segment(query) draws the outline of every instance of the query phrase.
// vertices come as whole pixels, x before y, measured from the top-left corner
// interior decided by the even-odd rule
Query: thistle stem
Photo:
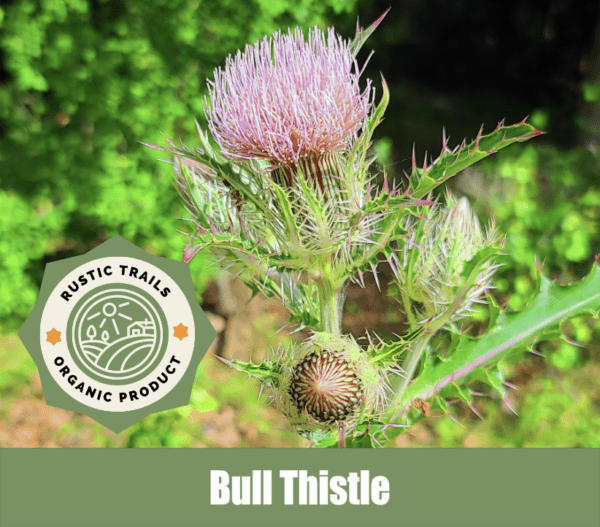
[[[395,396],[392,406],[394,406],[399,401],[409,385],[414,375],[416,369],[427,344],[433,333],[423,332],[416,340],[403,365],[405,376],[400,378],[394,388]]]
[[[337,285],[326,276],[322,276],[321,278],[315,281],[318,291],[320,316],[319,331],[326,332],[337,336],[341,335],[342,323],[342,309],[345,295],[343,285]]]
[[[346,448],[345,433],[345,428],[343,423],[338,424],[338,432],[339,448]]]
[[[410,331],[416,330],[417,322],[412,310],[412,304],[408,295],[405,289],[402,289],[401,296],[405,314],[409,323]]]
[[[407,357],[403,365],[405,373],[404,377],[399,378],[394,388],[394,398],[391,405],[392,411],[394,412],[390,420],[391,421],[395,420],[403,409],[397,408],[412,380],[421,358],[429,341],[436,332],[444,325],[445,317],[441,317],[426,324],[421,333],[415,340]]]

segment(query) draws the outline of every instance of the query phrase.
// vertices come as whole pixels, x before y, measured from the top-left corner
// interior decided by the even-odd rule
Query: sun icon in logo
[[[117,311],[130,305],[129,300],[116,305],[112,302],[106,302],[100,310],[87,317],[87,320],[90,321],[102,317],[100,321],[99,329],[102,330],[101,340],[106,341],[110,340],[110,335],[107,329],[103,329],[107,322],[112,323],[112,327],[116,336],[120,335],[121,333],[116,317],[119,317],[129,322],[132,322],[132,317]],[[88,327],[87,336],[92,340],[96,335],[96,329],[92,322]]]

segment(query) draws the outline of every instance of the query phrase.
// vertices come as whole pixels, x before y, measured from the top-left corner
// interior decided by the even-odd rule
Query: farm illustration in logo
[[[110,383],[130,382],[155,366],[163,356],[165,340],[165,324],[161,320],[162,310],[148,294],[138,288],[122,286],[101,291],[96,291],[81,300],[73,312],[69,326],[69,335],[75,351],[75,358],[79,365],[91,375]]]

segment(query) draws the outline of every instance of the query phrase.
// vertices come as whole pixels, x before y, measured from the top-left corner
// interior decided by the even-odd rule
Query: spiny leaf
[[[377,214],[383,212],[388,212],[392,210],[406,209],[416,207],[423,207],[435,205],[437,203],[430,200],[414,199],[408,198],[404,196],[400,197],[387,193],[381,193],[380,195],[366,203],[360,210],[352,216],[349,223],[350,227],[356,225],[360,219],[368,215]]]
[[[370,348],[367,351],[371,357],[372,363],[378,365],[389,365],[397,362],[398,358],[408,350],[409,344],[409,340],[401,337],[397,337],[397,340],[387,343],[383,343],[379,346]]]
[[[207,249],[217,258],[224,258],[227,262],[224,267],[236,276],[255,293],[261,292],[270,298],[277,298],[290,313],[290,320],[307,327],[313,327],[318,324],[318,308],[314,291],[311,284],[302,284],[289,269],[285,260],[281,255],[276,254],[272,256],[264,253],[259,246],[249,247],[233,236],[229,238],[225,235],[213,235],[209,233],[205,235],[196,234],[186,247],[183,258],[188,261],[200,250]]]
[[[499,242],[495,241],[488,245],[483,247],[469,260],[465,263],[461,273],[461,285],[455,287],[454,301],[448,307],[445,311],[443,316],[448,320],[467,305],[466,300],[469,295],[478,295],[481,290],[481,285],[477,283],[481,278],[485,283],[486,279],[485,274],[492,272],[489,263],[499,252]]]
[[[372,419],[363,422],[355,427],[350,435],[346,436],[345,443],[346,448],[381,448],[388,442],[396,438],[408,430],[425,417],[421,410],[413,408],[406,418],[404,424],[400,425],[391,424],[383,422],[377,419]],[[314,448],[338,448],[339,444],[338,431],[332,431],[328,432],[319,431],[306,434],[302,432],[302,436],[312,441]]]
[[[272,385],[277,382],[279,375],[278,367],[275,364],[264,361],[256,365],[250,362],[247,362],[235,360],[228,360],[218,357],[223,362],[232,368],[251,376],[266,384]]]
[[[583,312],[597,313],[600,309],[600,266],[596,263],[589,274],[581,282],[566,286],[554,285],[542,275],[538,294],[531,304],[521,312],[513,313],[501,312],[495,324],[482,336],[475,339],[462,335],[454,350],[450,350],[445,361],[425,368],[421,374],[408,388],[394,411],[405,411],[413,399],[426,399],[433,396],[452,383],[465,381],[475,369],[498,362],[501,358],[530,346],[537,340],[560,334],[560,327],[562,322]]]
[[[250,203],[270,220],[275,221],[274,212],[265,206],[265,200],[261,198],[266,189],[266,183],[260,175],[231,162],[214,149],[211,145],[206,132],[197,125],[198,137],[201,147],[193,150],[185,146],[179,148],[171,140],[169,148],[145,143],[146,146],[170,153],[175,156],[189,160],[204,168],[204,172],[209,173],[216,179],[238,192],[246,202]],[[187,174],[184,178],[189,188],[193,188],[197,182]],[[180,168],[188,169],[183,163]]]
[[[384,78],[382,76],[382,85],[383,93],[381,99],[375,108],[371,112],[359,136],[353,145],[347,159],[346,168],[347,176],[355,182],[348,186],[348,199],[350,203],[354,204],[358,207],[362,204],[365,198],[368,199],[370,192],[370,181],[369,168],[375,157],[369,158],[372,141],[372,136],[375,129],[382,120],[390,98],[389,90]]]
[[[446,400],[442,397],[436,396],[435,399],[435,404],[437,408],[441,409],[444,413],[446,415],[456,422],[458,422],[456,418],[452,412],[451,411],[449,405]]]
[[[262,281],[251,279],[244,279],[244,283],[250,287],[254,293],[259,291],[269,298],[273,297],[278,298],[290,313],[290,321],[298,323],[305,327],[319,327],[318,307],[311,291],[310,287],[296,282],[288,274],[284,280],[279,282],[272,278],[268,277]]]
[[[473,142],[466,146],[464,141],[462,145],[451,150],[447,146],[447,141],[444,134],[442,151],[439,157],[429,165],[425,162],[422,168],[417,168],[416,161],[413,152],[413,168],[410,178],[409,191],[412,198],[420,198],[425,196],[435,188],[459,172],[490,155],[516,142],[523,142],[544,133],[523,121],[514,125],[505,126],[502,121],[493,132],[487,135],[482,135],[483,127]]]
[[[376,127],[379,125],[383,118],[390,99],[390,92],[384,77],[381,77],[382,83],[382,87],[383,93],[380,101],[368,119],[367,124],[363,133],[368,142],[370,140]]]
[[[426,201],[406,200],[399,198],[388,198],[387,202],[393,204],[391,208],[379,203],[377,199],[365,206],[365,215],[353,219],[355,225],[350,228],[347,243],[349,248],[346,265],[338,269],[338,279],[344,279],[357,273],[360,277],[363,273],[372,271],[372,266],[376,266],[378,262],[378,255],[383,252],[389,260],[390,254],[390,242],[402,239],[408,233],[402,225],[401,219],[407,214],[411,213],[411,209],[419,206],[432,204]],[[369,235],[369,242],[354,243],[352,236],[359,221],[367,221],[372,217],[379,216],[376,226]]]
[[[390,6],[373,24],[371,24],[367,29],[361,30],[357,19],[356,35],[351,45],[351,49],[354,55],[356,56],[361,48],[369,37],[376,29],[387,14],[391,8]]]
[[[274,182],[271,183],[274,193],[276,194],[280,207],[280,213],[286,229],[286,231],[290,239],[290,248],[300,248],[300,236],[297,221],[292,211],[292,206],[285,191],[279,185]]]
[[[314,434],[307,438],[311,440],[315,442],[314,443],[313,448],[338,448],[339,444],[338,432],[328,432],[324,435],[318,435]]]

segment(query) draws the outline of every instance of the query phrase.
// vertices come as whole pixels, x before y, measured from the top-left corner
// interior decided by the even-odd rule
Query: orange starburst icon
[[[51,328],[53,329],[45,333],[47,333],[47,339],[46,341],[50,343],[54,346],[55,345],[59,342],[61,342],[61,332],[56,330],[55,328]]]
[[[179,338],[180,342],[183,338],[188,337],[188,327],[183,325],[181,322],[179,325],[174,327],[174,332],[173,336]]]

